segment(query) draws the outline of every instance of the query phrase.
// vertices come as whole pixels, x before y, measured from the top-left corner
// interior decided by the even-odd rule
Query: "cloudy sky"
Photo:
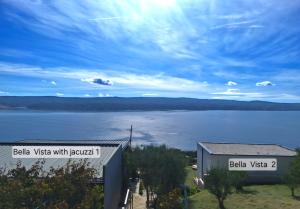
[[[287,102],[300,102],[300,0],[294,0],[176,0],[88,0],[84,1],[58,0],[0,0],[0,95],[42,95],[92,97],[120,96],[125,97],[146,96],[210,98],[225,99],[278,101]]]

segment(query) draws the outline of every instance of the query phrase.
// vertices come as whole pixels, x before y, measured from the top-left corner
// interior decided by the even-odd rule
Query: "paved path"
[[[140,181],[139,181],[136,186],[136,190],[133,194],[133,209],[146,209],[146,197],[144,193],[142,196],[140,195],[139,194]]]

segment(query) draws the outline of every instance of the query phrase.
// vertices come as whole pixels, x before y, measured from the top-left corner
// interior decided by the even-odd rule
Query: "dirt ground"
[[[136,189],[134,194],[133,195],[133,209],[146,209],[146,200],[145,191],[143,195],[141,195],[139,194],[139,190],[140,182],[138,182],[136,186]]]
[[[140,194],[135,193],[133,196],[133,209],[146,209],[146,197],[144,196],[138,195]]]

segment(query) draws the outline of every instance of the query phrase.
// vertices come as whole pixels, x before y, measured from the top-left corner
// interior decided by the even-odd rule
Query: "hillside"
[[[278,103],[259,101],[243,101],[225,100],[205,99],[183,98],[173,98],[151,97],[138,97],[126,98],[120,97],[86,98],[64,97],[54,97],[44,96],[34,97],[28,96],[24,97],[10,96],[2,96],[0,99],[0,109],[19,109],[38,110],[61,111],[131,111],[138,110],[142,111],[159,110],[257,110],[280,111],[300,110],[300,103]]]

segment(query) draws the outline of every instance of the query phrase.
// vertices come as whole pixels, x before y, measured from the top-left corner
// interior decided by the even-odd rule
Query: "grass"
[[[186,167],[186,171],[187,175],[185,181],[185,185],[190,186],[188,187],[192,188],[197,186],[194,184],[194,179],[196,175],[196,171],[191,168],[191,166],[187,166],[189,167]]]
[[[288,187],[284,185],[254,185],[244,187],[245,192],[241,193],[234,193],[228,196],[228,197],[225,201],[225,205],[227,209],[296,209],[300,208],[300,199],[296,199],[291,197],[290,191]],[[218,209],[218,204],[216,198],[206,190],[202,190],[202,191],[189,197],[189,209]],[[193,183],[192,179],[196,176],[196,172],[190,168],[186,168],[187,172],[186,184],[193,187]],[[296,191],[296,195],[300,195],[300,189]]]

